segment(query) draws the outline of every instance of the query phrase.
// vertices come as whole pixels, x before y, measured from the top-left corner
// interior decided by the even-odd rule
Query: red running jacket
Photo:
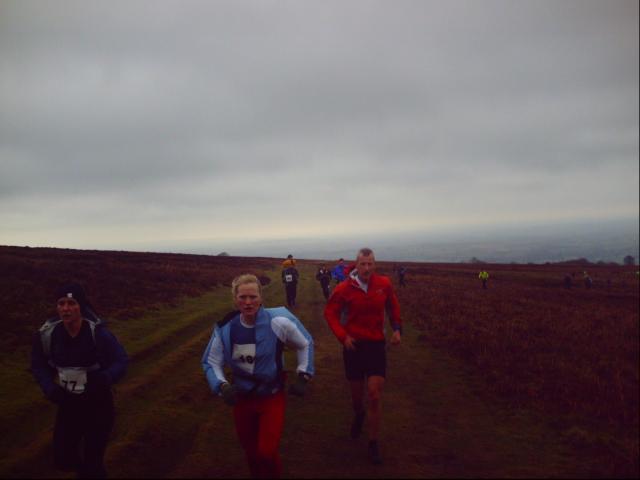
[[[343,343],[347,334],[356,340],[380,341],[385,339],[384,332],[384,321],[385,311],[388,313],[393,330],[401,330],[400,306],[389,278],[385,276],[373,273],[370,277],[367,292],[362,289],[354,278],[350,277],[336,286],[327,303],[324,311],[324,315],[330,327],[340,342]],[[344,313],[346,317],[346,324],[341,324],[341,317]]]

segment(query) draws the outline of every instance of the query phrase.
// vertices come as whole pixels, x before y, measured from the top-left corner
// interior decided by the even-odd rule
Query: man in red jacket
[[[381,414],[381,397],[386,371],[386,361],[384,324],[385,310],[388,314],[393,331],[390,343],[397,346],[401,340],[401,323],[399,303],[389,278],[375,273],[375,256],[370,248],[363,248],[358,252],[355,268],[350,274],[347,280],[336,286],[326,305],[324,314],[329,326],[343,346],[343,355],[346,377],[350,384],[354,419],[351,426],[351,438],[359,438],[365,417],[368,412],[369,440],[368,451],[371,462],[375,464],[382,464],[378,444],[378,438]],[[368,397],[368,410],[364,406],[365,380]],[[345,321],[340,322],[343,315]]]

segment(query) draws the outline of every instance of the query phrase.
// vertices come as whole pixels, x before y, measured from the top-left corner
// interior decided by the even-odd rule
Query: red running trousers
[[[282,466],[278,448],[283,429],[285,406],[285,393],[281,391],[273,395],[266,397],[253,397],[241,399],[234,408],[234,415],[236,431],[240,442],[246,454],[251,474],[255,478],[280,478]]]

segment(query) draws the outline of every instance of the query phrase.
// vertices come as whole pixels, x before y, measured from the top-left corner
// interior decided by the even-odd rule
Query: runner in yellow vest
[[[479,278],[482,282],[483,289],[486,289],[487,287],[487,283],[489,276],[488,272],[484,270],[479,273]]]

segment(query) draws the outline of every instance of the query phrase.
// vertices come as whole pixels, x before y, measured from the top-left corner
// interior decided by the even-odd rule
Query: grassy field
[[[496,394],[513,406],[532,408],[555,423],[569,441],[598,459],[601,470],[615,476],[638,470],[638,421],[639,297],[636,269],[602,265],[583,267],[561,265],[489,265],[492,275],[487,290],[480,288],[476,270],[470,265],[439,265],[435,267],[414,267],[408,287],[398,292],[407,311],[421,313],[416,324],[424,330],[430,344],[445,349],[472,366]],[[581,282],[584,267],[595,281],[590,290]],[[571,289],[564,288],[562,282],[564,274],[576,273]]]
[[[349,439],[350,403],[342,369],[341,348],[326,325],[322,315],[324,302],[312,262],[300,262],[301,282],[295,312],[315,338],[317,374],[304,399],[289,397],[281,450],[286,478],[329,478],[556,477],[637,477],[637,458],[625,464],[610,444],[579,441],[567,432],[566,415],[525,402],[514,402],[512,394],[496,389],[479,363],[445,342],[447,329],[427,323],[424,314],[428,305],[433,322],[442,320],[440,311],[456,312],[455,302],[447,309],[436,304],[435,291],[424,292],[424,284],[442,283],[442,279],[427,277],[457,278],[442,267],[410,276],[407,288],[399,291],[405,325],[402,345],[388,349],[388,376],[383,397],[382,452],[386,463],[376,467],[368,464],[366,457],[366,435],[356,441]],[[230,409],[210,393],[200,366],[200,358],[211,333],[212,324],[231,308],[229,288],[222,282],[201,295],[172,300],[173,305],[158,306],[138,317],[113,322],[111,327],[132,357],[128,375],[116,388],[117,422],[106,457],[108,473],[115,478],[247,477],[249,472],[236,438]],[[0,478],[65,478],[51,468],[51,433],[55,408],[44,400],[26,369],[25,349],[18,354],[2,354],[2,374],[11,387],[2,404],[1,421],[12,434],[4,436],[0,444]],[[272,280],[265,288],[266,306],[284,305],[284,295],[277,268],[263,271]],[[494,291],[504,281],[499,274],[492,276]],[[287,352],[287,368],[295,368],[291,353]],[[479,305],[476,298],[467,308]],[[390,273],[390,264],[381,267]],[[600,423],[592,428],[606,429]],[[441,302],[444,292],[437,292]]]

